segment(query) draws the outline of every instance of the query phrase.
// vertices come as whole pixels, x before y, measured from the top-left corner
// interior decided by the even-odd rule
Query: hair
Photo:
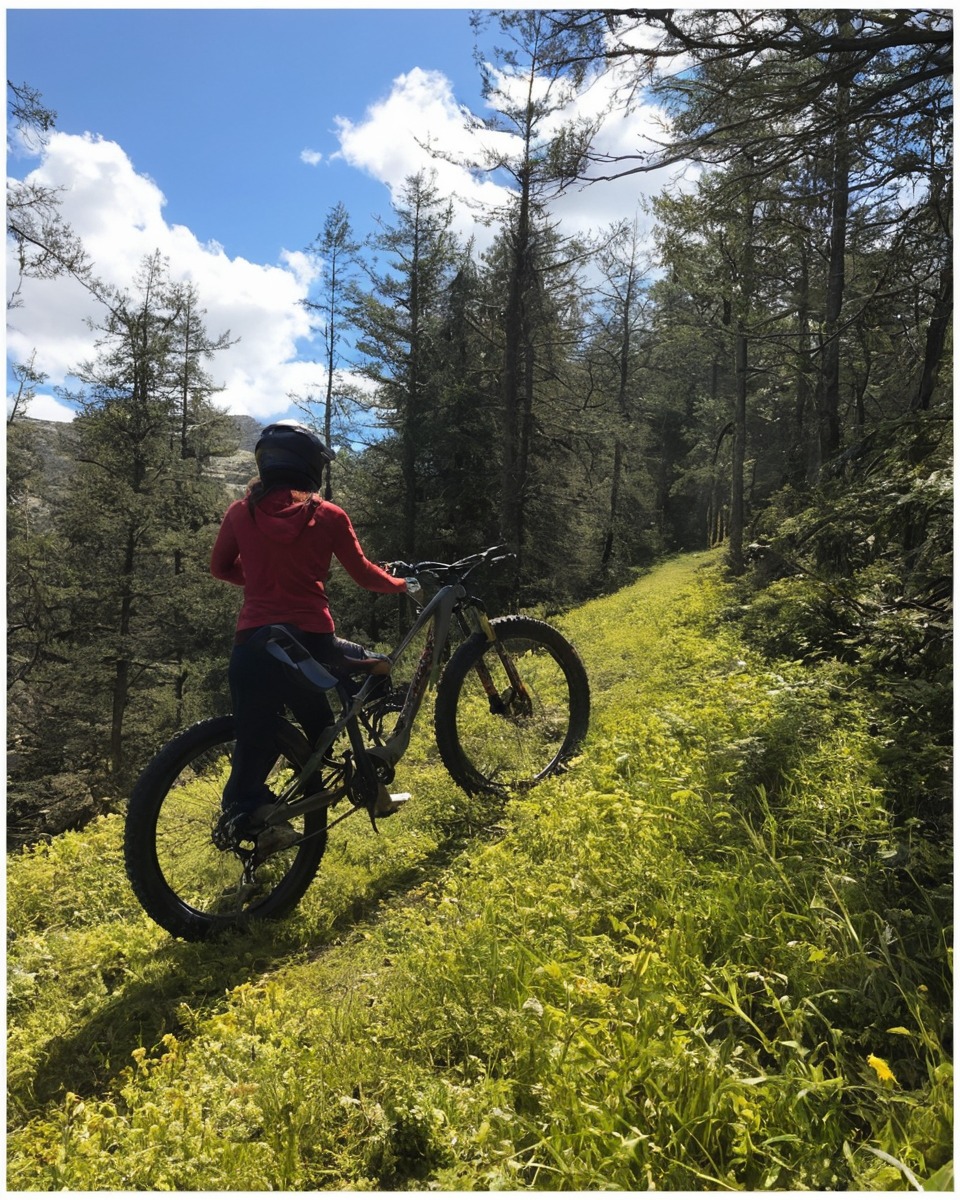
[[[269,492],[281,487],[289,488],[292,497],[295,502],[302,503],[307,502],[316,492],[298,489],[287,483],[276,482],[267,486],[258,475],[249,480],[247,487],[246,501],[251,516]]]

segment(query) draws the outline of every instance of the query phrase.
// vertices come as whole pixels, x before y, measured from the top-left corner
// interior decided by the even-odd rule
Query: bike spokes
[[[482,774],[489,780],[507,785],[537,778],[556,756],[566,733],[569,706],[566,683],[562,670],[546,649],[519,639],[487,652],[474,674],[466,679],[457,716],[457,726],[464,751]]]
[[[296,854],[295,847],[279,852],[255,868],[253,856],[243,851],[219,850],[213,842],[213,830],[220,816],[222,791],[229,771],[229,759],[218,746],[211,753],[196,757],[173,782],[157,819],[155,848],[158,866],[167,884],[183,903],[200,912],[221,914],[225,911],[241,911],[288,871]],[[289,769],[275,773],[268,783],[274,787],[282,787]],[[303,833],[303,818],[296,818],[295,825]]]

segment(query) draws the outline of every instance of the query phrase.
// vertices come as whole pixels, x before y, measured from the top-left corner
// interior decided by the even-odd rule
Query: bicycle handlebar
[[[402,576],[419,576],[423,574],[456,574],[463,580],[479,565],[491,565],[515,557],[506,545],[496,545],[452,563],[446,563],[431,561],[424,561],[411,564],[399,561],[381,564],[392,574]]]

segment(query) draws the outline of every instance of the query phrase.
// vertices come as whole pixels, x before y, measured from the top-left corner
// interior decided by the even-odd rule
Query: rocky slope
[[[54,491],[70,469],[76,448],[76,432],[72,422],[58,422],[25,417],[18,419],[30,433],[30,442],[40,461],[44,487]],[[231,489],[243,489],[255,472],[254,447],[263,425],[249,416],[229,415],[236,428],[236,447],[227,453],[211,458],[208,464],[208,474]]]

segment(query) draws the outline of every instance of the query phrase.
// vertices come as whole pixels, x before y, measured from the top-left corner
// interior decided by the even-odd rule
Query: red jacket
[[[379,593],[404,593],[405,580],[392,576],[366,559],[346,512],[316,495],[299,502],[285,486],[269,490],[251,515],[246,499],[233,502],[226,512],[212,551],[210,569],[215,577],[243,587],[244,599],[237,623],[237,631],[273,623],[290,623],[307,632],[332,633],[335,628],[324,586],[334,554],[358,585]]]

